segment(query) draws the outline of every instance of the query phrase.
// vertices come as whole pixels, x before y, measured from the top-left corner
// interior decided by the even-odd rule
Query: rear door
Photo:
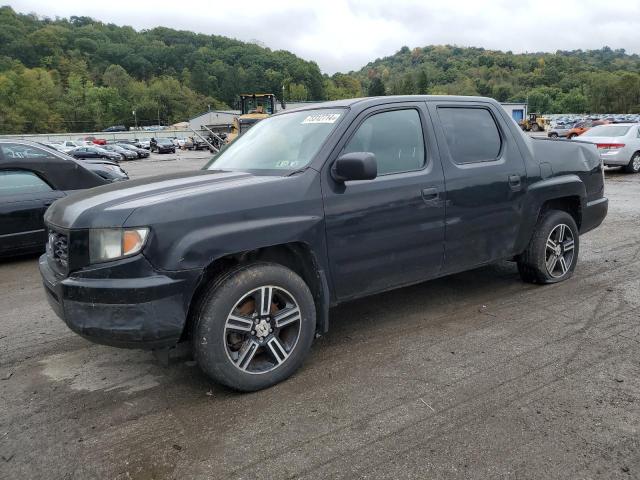
[[[39,246],[45,246],[46,236],[43,220],[44,213],[51,203],[65,194],[55,190],[41,178],[33,172],[26,170],[12,169],[10,170],[0,170],[0,253],[7,253],[15,251],[30,250]]]
[[[512,256],[521,218],[526,172],[523,160],[511,131],[497,107],[491,103],[477,102],[465,102],[429,101],[428,107],[433,119],[446,182],[446,212],[444,273],[449,273],[463,270]]]
[[[331,270],[336,296],[342,300],[387,289],[437,276],[441,268],[443,255],[444,207],[442,196],[444,189],[443,175],[424,102],[410,102],[370,108],[359,115],[346,131],[323,170],[323,191],[327,240]],[[378,177],[373,180],[336,183],[329,174],[332,163],[340,154],[360,151],[374,153],[378,164]]]

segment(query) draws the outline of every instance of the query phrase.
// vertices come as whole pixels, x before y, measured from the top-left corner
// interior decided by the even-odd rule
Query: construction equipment
[[[240,99],[241,115],[235,118],[233,122],[231,132],[227,137],[227,143],[231,142],[261,120],[275,113],[275,106],[276,100],[274,94],[241,94]]]
[[[523,131],[531,131],[536,132],[545,130],[549,123],[549,119],[540,115],[536,113],[531,113],[528,115],[528,119],[523,120],[519,123]]]

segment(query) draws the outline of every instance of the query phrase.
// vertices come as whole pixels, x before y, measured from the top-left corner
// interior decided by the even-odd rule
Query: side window
[[[425,153],[422,127],[418,111],[414,109],[408,109],[383,112],[372,115],[363,122],[344,148],[344,153],[361,152],[372,152],[376,157],[379,175],[417,170],[423,167],[425,163]]]
[[[0,196],[16,194],[40,192],[45,191],[52,191],[51,187],[36,175],[31,172],[23,170],[6,170],[4,171],[0,171]]]
[[[488,109],[481,108],[438,107],[438,113],[445,135],[448,147],[453,160],[457,164],[463,164],[490,161],[497,159],[500,153],[502,142],[498,128],[492,115]]]
[[[56,159],[56,156],[46,150],[29,145],[14,143],[4,143],[0,145],[0,149],[5,158],[18,159]]]

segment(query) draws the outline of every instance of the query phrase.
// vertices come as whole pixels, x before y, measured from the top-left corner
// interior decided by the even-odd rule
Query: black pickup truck
[[[114,346],[165,349],[190,340],[197,363],[211,378],[235,389],[250,391],[273,385],[291,375],[300,366],[315,336],[329,329],[329,308],[341,302],[503,260],[516,260],[522,280],[543,285],[569,279],[577,264],[580,235],[600,225],[607,213],[602,163],[593,144],[528,138],[495,100],[477,97],[405,96],[343,100],[280,113],[262,121],[216,156],[201,171],[174,174],[100,187],[56,201],[45,214],[50,246],[39,262],[47,298],[55,311],[73,331],[93,341]]]

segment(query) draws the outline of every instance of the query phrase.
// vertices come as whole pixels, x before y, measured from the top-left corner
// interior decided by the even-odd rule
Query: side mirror
[[[369,152],[352,152],[340,156],[334,163],[331,169],[331,174],[335,181],[341,183],[352,180],[371,180],[377,178],[377,162],[374,154]]]

